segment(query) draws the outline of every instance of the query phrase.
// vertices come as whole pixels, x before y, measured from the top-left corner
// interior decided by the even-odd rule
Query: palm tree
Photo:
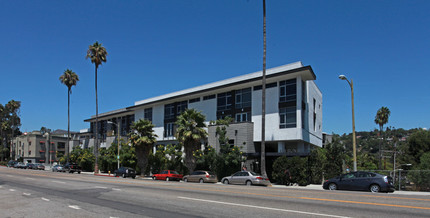
[[[382,137],[383,140],[382,141],[384,141],[383,131],[383,127],[388,121],[390,114],[390,110],[386,107],[381,107],[377,112],[374,122],[379,125],[380,129],[380,133]],[[381,142],[379,146],[379,169],[383,168],[382,167],[382,161],[381,163],[382,153],[381,147],[382,142]]]
[[[265,0],[263,0],[263,66],[262,87],[262,120],[261,149],[261,174],[266,177],[267,177],[266,166],[266,158],[265,160],[266,155],[265,148],[265,115],[266,101],[265,103],[266,95],[266,5]]]
[[[196,161],[193,155],[194,152],[198,150],[201,144],[201,140],[206,138],[207,134],[206,130],[203,128],[207,126],[204,124],[205,116],[201,113],[193,109],[187,109],[179,115],[176,122],[177,127],[175,136],[178,141],[184,146],[185,158],[185,164],[188,169],[190,173],[193,172],[196,166]]]
[[[95,143],[94,147],[95,151],[95,167],[94,171],[98,173],[98,105],[97,84],[97,73],[98,67],[103,63],[101,62],[106,62],[106,57],[108,54],[105,48],[100,44],[96,41],[94,44],[89,46],[86,57],[87,59],[90,58],[91,62],[95,64],[95,85],[96,105],[96,113],[95,134]]]
[[[70,95],[72,92],[71,90],[72,86],[76,86],[77,82],[79,79],[78,75],[76,73],[69,69],[68,69],[64,71],[63,75],[61,75],[59,79],[61,83],[67,86],[68,90],[68,135],[66,149],[67,162],[69,162],[68,155],[69,157],[69,150],[70,144],[69,146],[70,136]]]
[[[135,122],[131,126],[132,131],[130,134],[130,142],[135,148],[137,160],[137,164],[141,171],[141,175],[143,175],[147,165],[148,161],[148,157],[152,147],[156,141],[157,135],[153,131],[154,125],[148,120],[141,119]]]

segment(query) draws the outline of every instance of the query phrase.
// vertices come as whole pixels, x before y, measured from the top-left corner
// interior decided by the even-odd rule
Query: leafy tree
[[[10,100],[7,104],[3,106],[4,105],[0,104],[0,143],[2,143],[2,147],[4,148],[8,148],[7,152],[6,153],[6,149],[1,152],[4,161],[8,156],[10,140],[14,137],[20,134],[19,128],[21,125],[21,120],[19,114],[19,110],[21,105],[21,101]]]
[[[97,82],[97,73],[99,65],[102,65],[103,62],[106,62],[106,57],[108,54],[106,50],[102,45],[100,42],[100,44],[96,41],[94,44],[89,46],[86,57],[87,59],[90,58],[91,62],[95,64],[95,85],[96,105],[96,112],[95,133],[95,138],[96,138],[94,147],[96,163],[95,164],[95,171],[98,172],[98,120],[98,103]]]
[[[204,124],[205,116],[201,113],[193,109],[187,109],[177,117],[176,126],[177,124],[176,139],[184,146],[185,158],[185,166],[188,168],[189,172],[193,172],[196,166],[196,161],[193,153],[198,150],[202,139],[206,138],[207,134],[206,130],[203,128],[207,126]]]
[[[148,156],[156,140],[157,135],[155,134],[153,129],[154,125],[150,121],[141,119],[135,122],[131,125],[132,133],[130,133],[130,142],[135,148],[136,155],[137,159],[137,166],[139,167],[141,175],[143,176],[148,162]]]
[[[176,145],[172,145],[170,144],[165,147],[164,145],[158,145],[155,154],[151,152],[149,160],[150,164],[149,163],[150,167],[147,167],[147,170],[148,174],[151,168],[153,173],[157,173],[161,171],[166,169],[175,170],[185,175],[188,171],[182,162],[182,146],[178,144]]]
[[[419,130],[414,133],[408,138],[407,147],[404,147],[405,151],[405,153],[410,157],[406,160],[415,166],[420,164],[421,156],[425,153],[430,152],[430,131],[423,130]]]
[[[273,178],[281,184],[285,184],[288,185],[292,183],[296,183],[299,185],[307,185],[308,181],[307,164],[307,158],[302,158],[297,156],[289,158],[285,156],[283,156],[276,159],[273,165]]]
[[[70,157],[68,158],[71,162],[76,163],[80,166],[81,166],[83,171],[93,171],[93,169],[95,161],[95,157],[93,153],[91,148],[82,149],[81,147],[77,146],[76,145],[70,153]],[[64,158],[63,161],[65,160]]]
[[[66,147],[66,156],[68,156],[69,150],[70,144],[69,146],[70,136],[70,96],[72,92],[71,90],[72,86],[76,86],[76,85],[79,80],[79,78],[77,74],[71,70],[69,69],[68,69],[64,71],[63,75],[61,75],[59,79],[61,83],[67,86],[68,90],[68,135]]]
[[[323,181],[324,173],[323,167],[326,163],[327,159],[326,154],[327,156],[327,150],[323,148],[315,148],[314,150],[313,148],[308,158],[309,164],[309,168],[310,172],[308,172],[310,175],[310,182],[313,184],[319,184]]]
[[[45,133],[50,133],[51,131],[52,130],[46,127],[41,127],[40,131],[43,136]]]
[[[383,141],[386,141],[384,140],[383,131],[383,127],[388,121],[390,114],[390,110],[386,107],[381,107],[377,112],[374,122],[379,125],[380,129],[380,133],[382,138],[383,138]],[[382,155],[382,141],[379,147],[379,169],[382,169],[382,161],[381,163]]]
[[[338,137],[333,137],[333,141],[326,146],[326,161],[324,167],[323,165],[325,178],[331,178],[339,175],[342,174],[343,170],[342,169],[344,160],[346,155],[344,154],[345,150]]]
[[[420,162],[418,166],[414,168],[414,169],[419,171],[414,171],[410,172],[411,179],[413,180],[419,190],[426,191],[430,191],[430,152],[425,152],[427,153],[422,154],[420,158]]]

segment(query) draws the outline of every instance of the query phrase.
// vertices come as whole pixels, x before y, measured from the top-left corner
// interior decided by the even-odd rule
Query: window
[[[147,108],[145,109],[144,110],[144,119],[152,122],[152,108]]]
[[[316,131],[316,101],[314,97],[313,102],[313,110],[314,108],[313,115],[313,121],[314,131]]]
[[[232,105],[232,97],[231,92],[228,92],[224,93],[218,94],[217,103],[217,110],[219,111],[230,110]]]
[[[58,149],[65,149],[65,143],[63,142],[59,142],[57,143],[58,145]]]
[[[216,98],[216,95],[214,94],[212,95],[205,96],[204,95],[203,100],[207,100]]]
[[[164,136],[166,137],[173,136],[174,134],[174,128],[175,124],[172,122],[168,123],[165,123],[164,132]]]
[[[282,81],[280,82],[279,93],[279,97],[280,97],[279,101],[282,102],[291,102],[296,101],[296,93],[297,95],[296,86],[296,79],[289,79],[291,80]]]
[[[235,117],[235,121],[238,122],[245,122],[250,121],[250,113],[237,113]]]
[[[177,105],[177,115],[181,114],[183,112],[187,109],[188,104],[187,101],[181,101],[183,102],[179,102]]]
[[[296,126],[296,107],[284,107],[286,108],[281,108],[279,109],[280,121],[280,128],[295,128]]]
[[[190,103],[200,102],[200,97],[192,99],[190,99],[189,102]]]
[[[175,108],[174,104],[167,104],[165,105],[164,118],[167,119],[171,119],[175,117]]]
[[[235,108],[238,109],[244,108],[251,107],[251,100],[252,102],[251,93],[251,88],[247,88],[245,89],[237,90],[235,94]]]

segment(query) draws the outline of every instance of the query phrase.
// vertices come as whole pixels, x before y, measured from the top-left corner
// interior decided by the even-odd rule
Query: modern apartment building
[[[214,126],[210,126],[208,122],[230,116],[234,119],[234,123],[227,128],[230,144],[241,146],[247,160],[246,165],[252,168],[257,165],[260,156],[261,136],[262,96],[262,72],[260,71],[212,83],[135,102],[133,106],[105,113],[99,115],[99,133],[103,143],[112,142],[117,133],[117,126],[108,123],[119,123],[121,136],[126,137],[132,122],[141,119],[150,120],[155,126],[154,131],[158,135],[157,144],[176,144],[175,133],[175,125],[176,117],[187,108],[193,108],[205,115],[208,126],[208,140],[201,146],[210,145],[218,149],[219,145],[217,141]],[[322,94],[315,83],[316,76],[310,66],[303,66],[300,61],[290,64],[266,70],[266,111],[265,140],[268,164],[281,155],[292,156],[307,156],[314,146],[322,147]],[[91,131],[95,131],[95,115],[85,122],[91,122]]]
[[[58,158],[57,155],[64,155],[66,150],[67,140],[67,131],[61,130],[57,130],[51,133],[43,135],[40,131],[34,131],[23,134],[14,138],[11,143],[11,149],[10,154],[12,159],[15,160],[22,158],[24,163],[49,163],[58,162]],[[71,149],[74,145],[78,145],[78,141],[70,140],[70,147]]]

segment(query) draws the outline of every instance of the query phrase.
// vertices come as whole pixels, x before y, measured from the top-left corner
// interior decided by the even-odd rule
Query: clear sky
[[[90,126],[82,121],[95,114],[94,67],[85,57],[88,46],[97,40],[105,46],[108,52],[107,62],[100,67],[98,76],[99,113],[131,106],[137,101],[237,76],[262,70],[262,0],[221,0],[105,1],[50,1],[46,0],[26,1],[1,0],[0,8],[0,103],[4,105],[11,99],[21,101],[22,131],[38,130],[43,126],[53,129],[67,129],[67,87],[60,83],[59,78],[67,67],[77,73],[80,79],[76,87],[72,87],[71,104],[71,129],[77,131]],[[350,90],[347,83],[338,79],[338,74],[344,74],[354,81],[355,95],[356,130],[368,131],[378,127],[373,123],[376,112],[382,105],[392,110],[388,125],[398,128],[430,128],[430,15],[430,1],[363,0],[357,1],[333,0],[303,1],[267,0],[267,67],[271,68],[297,61],[312,67],[317,77],[316,82],[323,94],[323,132],[343,134],[351,132],[351,111]]]

